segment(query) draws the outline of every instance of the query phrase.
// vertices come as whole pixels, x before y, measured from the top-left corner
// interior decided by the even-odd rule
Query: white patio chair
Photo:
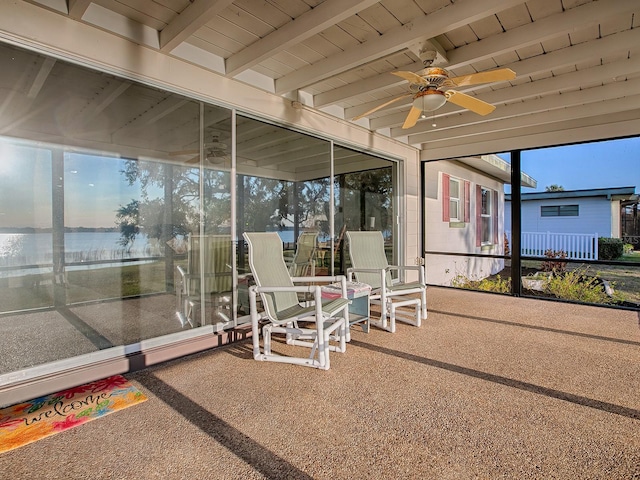
[[[290,275],[294,277],[305,276],[315,276],[315,258],[317,247],[317,242],[318,232],[302,232],[299,236],[296,243],[296,249],[295,254],[289,266]]]
[[[346,234],[352,267],[346,271],[350,282],[354,274],[357,281],[371,285],[370,303],[380,305],[381,313],[380,321],[371,318],[370,323],[390,332],[395,332],[396,319],[420,327],[422,319],[427,318],[425,273],[423,266],[401,266],[389,265],[385,254],[383,234],[378,231],[348,231]],[[408,271],[413,270],[418,272],[418,282],[404,283],[392,279],[391,271]],[[411,315],[398,308],[407,307],[416,312]],[[414,294],[419,294],[421,298],[416,298]]]
[[[203,300],[214,309],[212,318],[225,322],[229,322],[231,317],[232,289],[232,244],[230,235],[196,235],[190,234],[188,238],[186,271],[182,266],[176,266],[176,274],[177,316],[183,326],[187,324],[197,327],[199,319],[196,314]]]
[[[329,351],[343,352],[346,350],[346,340],[348,324],[348,302],[345,276],[299,277],[291,277],[283,258],[283,244],[278,234],[273,232],[248,232],[243,234],[248,245],[249,263],[256,285],[249,287],[249,300],[252,325],[253,347],[253,355],[256,360],[290,363],[328,370],[330,366]],[[304,358],[274,354],[271,350],[271,337],[274,333],[286,335],[286,344],[310,347],[311,352],[308,358]],[[310,283],[342,282],[343,297],[332,300],[322,300],[320,285],[294,285],[300,282]],[[312,293],[312,306],[302,305],[298,299],[298,293]],[[262,328],[263,338],[263,352],[260,348],[260,320],[268,321]],[[265,312],[259,312],[257,306],[257,297],[259,293]],[[330,341],[336,341],[338,345],[330,345]]]

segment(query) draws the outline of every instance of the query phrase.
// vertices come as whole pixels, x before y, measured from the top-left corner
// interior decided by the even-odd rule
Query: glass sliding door
[[[344,243],[344,232],[349,230],[362,231],[381,231],[385,240],[387,257],[390,264],[397,264],[398,250],[396,242],[397,234],[394,220],[398,214],[394,203],[395,191],[396,163],[340,146],[334,146],[334,192],[335,210],[334,235],[331,252],[332,258],[331,266],[335,274],[346,272],[349,262]]]
[[[324,249],[329,237],[330,195],[330,165],[331,159],[330,142],[245,117],[237,116],[237,192],[238,288],[238,312],[248,314],[248,287],[252,281],[246,258],[247,251],[242,236],[243,232],[277,232],[282,241],[285,260],[292,274],[304,275],[326,271]]]
[[[230,151],[231,110],[210,106],[175,94],[7,45],[0,45],[0,87],[8,93],[0,114],[0,236],[0,278],[1,290],[0,349],[6,353],[0,360],[1,374],[114,347],[137,345],[143,341],[202,326],[224,328],[234,321],[232,286]],[[191,239],[224,234],[226,240],[213,261]],[[37,77],[38,81],[26,86],[22,80]],[[45,327],[47,335],[38,334]]]
[[[54,306],[53,249],[52,226],[54,221],[52,204],[60,202],[58,195],[54,200],[52,184],[54,154],[52,149],[29,142],[2,136],[0,140],[0,294],[1,298],[0,307],[2,313],[15,311]],[[58,166],[57,170],[58,178],[62,175]],[[61,239],[62,233],[56,238]]]
[[[346,229],[382,231],[390,262],[398,258],[396,164],[322,139],[251,118],[178,94],[0,43],[0,88],[7,94],[0,110],[0,332],[0,386],[10,382],[14,372],[28,370],[21,378],[39,378],[43,371],[57,371],[55,361],[67,360],[65,368],[89,366],[99,355],[100,361],[143,352],[143,345],[165,345],[230,329],[247,320],[250,276],[242,234],[246,231],[276,232],[282,240],[284,257],[292,276],[344,273],[347,264],[342,239]]]

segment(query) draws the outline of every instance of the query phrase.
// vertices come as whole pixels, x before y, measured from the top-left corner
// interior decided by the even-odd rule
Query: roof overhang
[[[511,184],[511,164],[497,155],[493,154],[479,156],[463,157],[456,159],[461,162],[492,177],[496,178],[507,184]],[[537,181],[522,171],[521,176],[521,186],[526,187],[536,188]]]

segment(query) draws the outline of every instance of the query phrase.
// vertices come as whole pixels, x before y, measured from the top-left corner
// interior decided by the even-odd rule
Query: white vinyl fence
[[[521,239],[521,255],[526,256],[545,257],[545,251],[549,250],[566,252],[566,259],[585,260],[598,260],[598,234],[553,233],[551,232],[522,232]],[[509,243],[511,246],[511,232],[506,232]]]

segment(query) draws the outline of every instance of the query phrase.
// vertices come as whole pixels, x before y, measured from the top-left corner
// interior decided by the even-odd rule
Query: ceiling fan
[[[205,161],[210,164],[216,164],[223,163],[229,159],[229,146],[225,143],[221,142],[218,135],[212,135],[212,141],[203,144]],[[189,156],[189,158],[183,162],[189,164],[197,164],[200,159],[200,153],[199,149],[189,149],[187,150],[183,150],[170,152],[170,156],[174,157]]]
[[[487,115],[495,109],[493,105],[458,91],[446,88],[466,86],[514,79],[516,76],[515,72],[508,68],[499,69],[455,77],[450,77],[449,72],[441,67],[427,67],[419,73],[407,71],[390,72],[408,81],[410,85],[411,92],[391,100],[353,118],[353,120],[357,120],[407,97],[413,97],[413,103],[402,127],[404,129],[410,128],[414,126],[423,112],[429,112],[434,111],[443,106],[447,101],[481,115]]]

